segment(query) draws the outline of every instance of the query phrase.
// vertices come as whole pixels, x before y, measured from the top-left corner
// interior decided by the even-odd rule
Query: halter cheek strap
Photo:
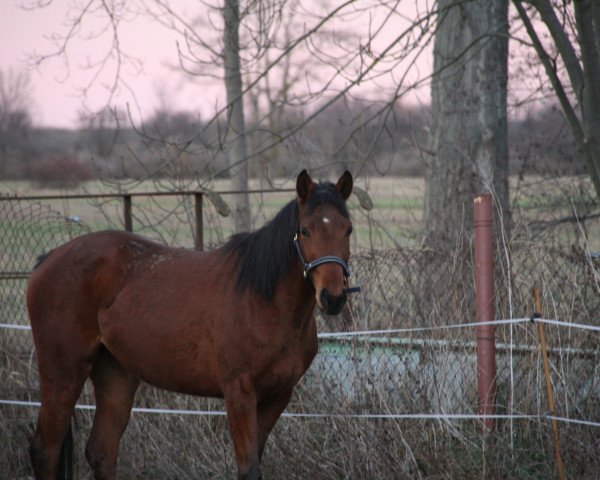
[[[337,256],[331,255],[320,257],[310,262],[306,262],[301,250],[297,233],[294,237],[294,244],[296,248],[297,252],[302,263],[303,269],[304,277],[307,278],[310,271],[316,268],[321,265],[328,263],[335,263],[341,266],[343,270],[344,274],[344,283],[350,275],[349,268],[346,262],[341,258]]]

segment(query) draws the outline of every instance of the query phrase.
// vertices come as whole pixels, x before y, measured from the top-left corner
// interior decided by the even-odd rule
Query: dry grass
[[[554,476],[548,423],[540,420],[515,421],[511,432],[509,421],[500,421],[496,432],[484,436],[478,422],[469,420],[409,420],[349,418],[284,418],[280,419],[269,440],[263,463],[264,478],[315,479],[409,478],[446,479],[546,479]],[[122,442],[118,478],[161,479],[201,478],[227,479],[236,477],[232,446],[224,417],[217,417],[134,413]],[[0,456],[0,471],[6,480],[28,478],[30,472],[26,449],[38,409],[2,406],[0,442],[3,446]],[[600,465],[597,429],[561,424],[563,454],[569,478],[595,479]],[[311,376],[311,383],[303,382],[293,401],[292,410],[318,411],[339,407],[337,396],[331,394],[331,385]],[[146,386],[138,394],[138,404],[158,407],[221,410],[221,401],[197,399],[158,391]],[[92,412],[78,411],[74,419],[76,479],[91,479],[91,472],[84,460],[83,453],[92,418]],[[386,399],[375,393],[370,397],[370,410],[385,413]],[[23,388],[3,382],[2,396],[23,397]],[[7,354],[1,354],[2,369],[18,370]],[[405,405],[407,411],[423,411],[423,403],[415,397],[412,403]],[[376,393],[378,389],[378,378],[373,378]],[[89,390],[81,402],[88,402]],[[468,411],[473,411],[470,405],[462,405]]]

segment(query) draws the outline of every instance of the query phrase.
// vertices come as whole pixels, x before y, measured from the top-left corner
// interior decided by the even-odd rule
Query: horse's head
[[[350,243],[349,238],[352,231],[352,225],[345,203],[352,191],[353,182],[351,174],[346,171],[339,179],[335,185],[326,182],[315,184],[304,169],[298,176],[296,187],[299,210],[299,220],[296,246],[303,265],[305,275],[309,277],[315,290],[317,304],[324,313],[334,315],[340,313],[346,301],[346,281],[349,274],[347,264],[350,254]]]

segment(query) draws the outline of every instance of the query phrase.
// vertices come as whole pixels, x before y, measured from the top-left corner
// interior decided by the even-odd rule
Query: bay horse
[[[59,472],[59,460],[76,403],[87,378],[92,378],[96,408],[85,454],[96,479],[115,479],[119,444],[129,419],[140,380],[173,392],[223,398],[240,479],[261,479],[260,463],[267,437],[290,399],[294,388],[317,354],[316,305],[326,314],[338,314],[345,305],[352,226],[346,204],[353,188],[352,176],[347,171],[334,183],[313,181],[304,169],[296,179],[296,196],[269,222],[257,231],[235,235],[221,248],[206,252],[171,248],[126,232],[110,231],[93,233],[78,237],[48,253],[34,269],[27,289],[27,303],[39,367],[41,405],[36,429],[29,448],[35,479],[55,479]]]

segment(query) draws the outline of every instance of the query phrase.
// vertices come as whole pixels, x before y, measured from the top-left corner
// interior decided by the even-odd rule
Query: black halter
[[[349,268],[346,262],[341,258],[337,256],[331,255],[320,257],[310,262],[307,263],[302,253],[298,239],[298,234],[296,233],[293,240],[300,259],[302,263],[304,278],[308,278],[310,271],[323,264],[330,263],[336,263],[342,267],[344,274],[344,284],[346,284],[347,280],[350,275]],[[361,291],[361,287],[345,287],[344,289],[347,294],[356,293]]]
[[[298,253],[300,259],[302,263],[303,269],[304,277],[307,278],[310,271],[314,269],[323,264],[330,263],[335,263],[341,266],[343,270],[344,274],[344,284],[350,275],[349,268],[346,262],[341,258],[337,256],[331,255],[327,255],[316,259],[307,263],[302,253],[298,239],[298,233],[294,237],[294,244]]]

